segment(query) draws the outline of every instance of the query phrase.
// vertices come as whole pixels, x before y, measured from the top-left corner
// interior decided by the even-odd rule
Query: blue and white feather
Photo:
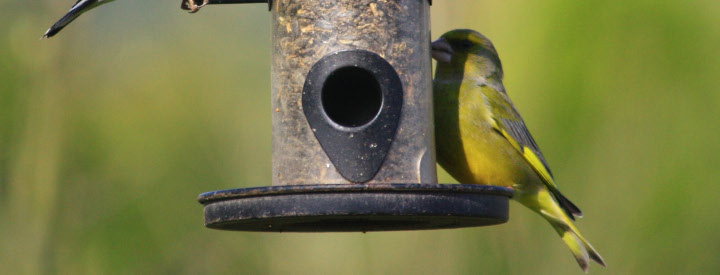
[[[78,0],[67,13],[59,20],[49,28],[43,36],[43,38],[49,38],[55,35],[59,32],[74,20],[82,14],[98,6],[114,1],[115,0]]]

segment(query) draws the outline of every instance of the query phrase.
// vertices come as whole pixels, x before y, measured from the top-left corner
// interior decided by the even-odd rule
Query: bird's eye
[[[472,42],[467,40],[464,40],[460,42],[460,46],[463,48],[467,49],[471,47],[472,47]]]

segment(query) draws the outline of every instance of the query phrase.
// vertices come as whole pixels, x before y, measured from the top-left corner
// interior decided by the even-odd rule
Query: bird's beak
[[[448,63],[451,61],[454,52],[450,44],[443,38],[441,38],[431,43],[431,56],[439,62]]]

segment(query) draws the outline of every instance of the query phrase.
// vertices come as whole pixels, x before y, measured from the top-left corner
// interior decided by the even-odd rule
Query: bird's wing
[[[77,0],[79,1],[75,1],[77,2],[72,6],[70,10],[71,10],[81,2],[84,0]]]
[[[492,123],[495,130],[508,140],[509,143],[516,149],[539,176],[571,218],[575,216],[582,216],[580,209],[560,193],[554,181],[551,170],[537,144],[527,128],[522,118],[513,105],[506,93],[499,92],[488,86],[482,86],[483,94],[489,107],[492,118]]]
[[[48,38],[53,36],[59,32],[79,16],[83,13],[95,7],[106,3],[114,1],[112,0],[78,0],[64,16],[49,28],[43,36],[44,38]]]

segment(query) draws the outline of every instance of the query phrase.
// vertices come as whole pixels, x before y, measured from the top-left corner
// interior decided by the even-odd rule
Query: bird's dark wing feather
[[[49,38],[55,35],[79,16],[86,11],[91,9],[99,4],[99,0],[78,0],[72,7],[67,14],[66,14],[59,20],[49,28],[42,37]]]
[[[525,159],[536,172],[571,219],[577,216],[582,216],[581,210],[561,193],[557,188],[548,164],[531,134],[525,124],[522,118],[513,105],[506,93],[490,92],[496,90],[490,90],[483,93],[491,111],[495,124],[494,126],[497,131],[506,138]],[[485,86],[480,89],[493,89],[493,88]]]
[[[522,146],[530,148],[537,156],[541,161],[547,170],[552,177],[552,172],[550,169],[548,164],[534,139],[530,133],[523,120],[519,120],[501,119],[503,124],[510,135]]]
[[[71,8],[72,11],[72,7],[73,8],[78,5],[78,3],[82,2],[84,0],[80,0],[76,1],[76,2]]]

